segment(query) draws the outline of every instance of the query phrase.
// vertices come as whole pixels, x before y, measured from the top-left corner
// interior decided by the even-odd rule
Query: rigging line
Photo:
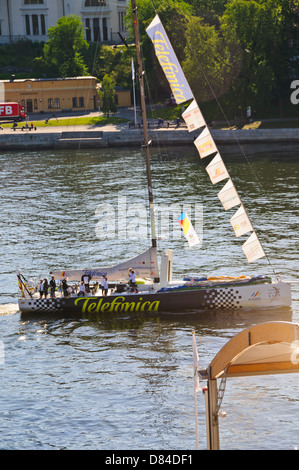
[[[155,5],[154,0],[151,0],[151,2],[155,11],[156,15],[157,14],[157,10]]]
[[[145,75],[145,80],[147,92],[149,97],[150,107],[152,113],[157,120],[156,112],[154,108],[153,101],[151,94],[149,85],[146,74]],[[162,139],[160,139],[160,137],[158,133],[156,131],[156,138],[160,156],[162,155],[162,146],[166,154],[167,154],[167,150],[165,145],[165,141]],[[161,144],[162,141],[162,145]]]
[[[149,82],[147,78],[147,74],[145,72],[144,75],[144,79],[149,100],[151,112],[152,112],[154,116],[156,116],[156,112],[153,105],[153,101],[150,89]],[[160,142],[162,141],[163,147],[166,154],[168,156],[167,150],[166,148],[165,141],[162,139],[160,139],[158,133],[156,133],[156,138],[160,155],[161,156],[162,154]],[[142,44],[140,41],[140,48],[142,56],[142,61],[144,56],[143,51]]]
[[[188,47],[190,51],[206,81],[213,96],[221,112],[228,126],[231,127],[231,124],[220,102],[217,97],[211,84],[200,63],[194,50],[188,39],[186,37],[186,42]],[[258,177],[254,171],[252,166],[239,140],[233,131],[233,136],[248,164],[256,180],[258,185],[263,192],[264,192],[264,190],[260,182]],[[181,27],[183,31],[183,26],[180,18],[177,14],[177,12],[175,12],[177,19],[181,26]]]
[[[212,86],[199,62],[197,57],[187,38],[186,37],[187,45],[189,49],[204,77],[216,102],[224,117],[228,125],[230,126],[230,124],[225,112],[220,103],[214,91]],[[235,139],[238,144],[240,149],[246,160],[259,186],[262,190],[264,193],[264,191],[260,183],[258,178],[255,173],[238,139],[235,135],[233,132],[233,134]],[[273,273],[276,277],[278,280],[278,275],[277,275],[273,266],[272,265],[268,256],[264,249],[265,257],[266,259],[273,272]],[[183,30],[183,26],[180,18],[177,14],[177,12],[175,12],[178,21],[181,26],[182,31]],[[254,231],[255,233],[255,228]]]

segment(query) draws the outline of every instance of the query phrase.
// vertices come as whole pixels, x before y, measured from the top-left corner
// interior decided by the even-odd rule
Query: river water
[[[0,341],[0,449],[80,449],[131,450],[136,449],[195,450],[192,342],[192,330],[196,333],[200,367],[206,368],[215,355],[230,338],[251,325],[272,320],[299,322],[299,284],[293,286],[293,309],[259,313],[251,311],[192,313],[183,315],[161,314],[141,315],[105,314],[96,321],[56,318],[23,319],[17,309],[17,272],[20,268],[25,276],[48,276],[51,269],[89,267],[112,264],[136,255],[149,246],[144,218],[147,196],[144,156],[139,149],[98,149],[100,150],[12,152],[1,154],[1,178]],[[161,254],[169,247],[174,250],[174,274],[267,274],[280,276],[287,280],[298,280],[298,187],[299,165],[297,152],[291,150],[231,152],[224,148],[222,155],[268,257],[248,265],[241,247],[247,236],[236,239],[229,221],[235,210],[224,211],[216,195],[225,183],[211,184],[202,162],[193,148],[162,148],[153,150],[152,164],[154,195],[157,207],[159,246]],[[299,445],[299,420],[298,375],[287,375],[228,379],[221,409],[228,415],[220,421],[220,449],[296,449]],[[187,207],[202,241],[200,248],[188,249],[173,214],[178,207]],[[198,393],[199,449],[206,449],[205,411],[204,396]]]

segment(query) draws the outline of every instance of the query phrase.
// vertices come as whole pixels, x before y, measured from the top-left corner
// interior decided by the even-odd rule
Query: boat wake
[[[9,315],[17,313],[19,311],[19,307],[17,303],[8,303],[6,304],[0,304],[0,316],[5,315]]]

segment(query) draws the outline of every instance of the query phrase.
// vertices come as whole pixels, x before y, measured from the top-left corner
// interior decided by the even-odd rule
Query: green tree
[[[192,7],[184,1],[174,0],[160,0],[155,9],[152,0],[137,0],[138,14],[138,19],[140,31],[144,67],[147,78],[147,84],[151,94],[155,98],[159,98],[170,95],[170,87],[158,62],[155,56],[153,47],[151,41],[145,31],[157,13],[158,13],[172,45],[180,62],[184,59],[185,39],[185,31],[188,20],[192,14]],[[131,38],[135,41],[134,37],[132,15],[130,4],[129,6],[126,18],[127,27],[130,32]]]
[[[115,98],[115,83],[113,79],[107,75],[105,75],[102,82],[101,87],[100,95],[101,109],[104,114],[108,117],[109,117],[110,113],[116,113],[117,107],[116,109]]]
[[[294,19],[294,10],[289,0],[232,0],[227,7],[221,19],[221,30],[239,65],[240,72],[233,85],[232,91],[234,95],[238,97],[238,106],[242,117],[244,117],[247,105],[256,108],[262,103],[264,107],[272,99],[274,90],[278,90],[281,77],[287,77],[289,62],[287,51],[289,47],[288,43],[293,30],[292,23]]]
[[[124,46],[111,47],[103,44],[96,60],[95,71],[96,75],[101,81],[105,75],[109,75],[118,85],[129,89],[132,85],[132,66],[131,68],[132,58],[135,60],[136,54],[135,46],[128,47]]]
[[[44,69],[47,75],[51,74],[57,77],[78,76],[88,75],[88,71],[82,57],[81,52],[84,48],[88,48],[88,44],[84,38],[84,32],[82,23],[80,17],[74,15],[70,15],[65,17],[61,17],[57,22],[56,26],[50,27],[48,30],[48,42],[44,45],[43,52],[43,56],[37,59],[40,67]]]
[[[185,59],[183,63],[183,68],[194,94],[199,102],[210,101],[223,95],[231,86],[234,78],[238,70],[236,71],[237,64],[235,62],[234,58],[227,47],[225,42],[214,26],[205,25],[201,18],[193,17],[189,20],[186,32],[186,42],[187,42]]]
[[[203,18],[205,22],[211,25],[219,25],[219,16],[220,18],[225,10],[226,4],[231,0],[184,0],[191,5],[194,11],[194,16],[199,16]]]

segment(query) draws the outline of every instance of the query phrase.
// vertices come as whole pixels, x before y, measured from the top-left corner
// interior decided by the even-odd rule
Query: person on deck
[[[54,277],[53,275],[49,283],[50,287],[50,294],[52,298],[55,297],[56,285],[56,283]]]
[[[49,286],[48,281],[45,277],[43,285],[43,289],[44,297],[47,298],[48,294],[48,290]]]
[[[41,299],[43,295],[43,282],[41,279],[39,282],[38,289],[40,296]]]
[[[83,281],[81,281],[79,288],[78,296],[85,296],[85,286]]]
[[[67,297],[68,296],[67,289],[68,288],[67,281],[66,279],[63,279],[62,284],[63,293],[64,297]]]
[[[104,287],[106,278],[105,275],[103,275],[101,281],[101,285],[102,295],[104,295]]]
[[[131,288],[131,292],[134,292],[134,289],[137,294],[138,290],[136,284],[136,275],[133,269],[131,268],[129,268],[129,284]]]
[[[104,277],[103,283],[102,286],[102,292],[104,296],[107,296],[109,286],[108,284],[107,277]]]
[[[91,276],[87,274],[86,274],[82,276],[82,278],[85,288],[85,292],[88,293],[90,292],[90,288],[89,283],[91,279]]]

